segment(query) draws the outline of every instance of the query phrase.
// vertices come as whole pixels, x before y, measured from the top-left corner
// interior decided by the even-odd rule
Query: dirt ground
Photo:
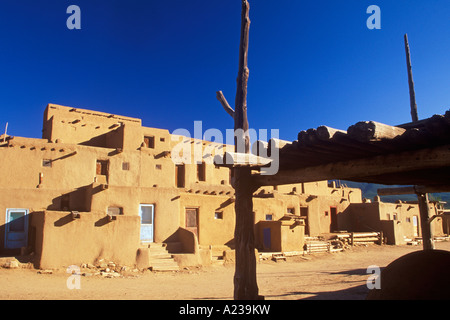
[[[233,297],[233,285],[234,265],[216,266],[172,272],[155,273],[148,271],[131,275],[129,277],[105,278],[100,276],[80,277],[80,289],[68,289],[67,280],[70,275],[64,270],[58,270],[51,274],[40,274],[34,269],[0,269],[0,299],[27,300],[151,300],[227,300]],[[384,267],[397,258],[412,251],[421,250],[421,246],[382,246],[373,245],[366,247],[357,247],[340,253],[309,255],[302,257],[292,257],[285,261],[261,261],[257,266],[259,291],[268,300],[295,300],[299,299],[358,300],[365,299],[368,290],[366,283],[369,276],[366,269],[372,265]],[[450,242],[439,242],[435,248],[450,251]]]

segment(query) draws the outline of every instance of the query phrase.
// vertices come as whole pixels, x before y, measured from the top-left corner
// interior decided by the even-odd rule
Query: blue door
[[[140,231],[140,238],[141,242],[148,243],[154,242],[154,205],[150,204],[141,204],[140,207],[141,226]]]
[[[263,231],[263,241],[264,249],[271,249],[271,229],[269,228],[264,228]]]
[[[28,209],[7,209],[6,214],[5,249],[17,249],[28,245]]]

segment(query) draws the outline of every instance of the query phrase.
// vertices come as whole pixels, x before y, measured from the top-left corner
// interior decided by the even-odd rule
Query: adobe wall
[[[198,223],[198,241],[199,245],[231,245],[234,238],[235,217],[234,208],[234,202],[230,201],[230,197],[224,196],[213,196],[197,194],[181,194],[179,201],[180,208],[179,215],[179,222],[181,227],[186,228],[186,208],[197,208],[199,220]],[[215,219],[215,212],[222,212],[222,219]]]
[[[105,214],[81,213],[80,219],[73,220],[68,212],[46,211],[36,213],[31,226],[39,230],[36,235],[37,254],[36,267],[44,269],[48,268],[63,267],[85,263],[94,263],[98,259],[103,258],[122,265],[133,266],[136,261],[136,253],[139,246],[139,232],[140,224],[138,216],[120,216],[114,221],[109,222]]]

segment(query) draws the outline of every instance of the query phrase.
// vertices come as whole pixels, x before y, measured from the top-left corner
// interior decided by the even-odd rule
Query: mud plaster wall
[[[45,211],[36,213],[37,217],[33,219],[32,226],[41,231],[37,233],[36,244],[40,246],[36,249],[38,256],[37,267],[44,268],[63,267],[81,263],[95,263],[96,259],[104,258],[119,264],[131,266],[135,264],[137,249],[139,245],[139,216],[120,216],[114,221],[108,222],[106,215],[87,213],[81,213],[81,218],[73,220],[68,212]]]

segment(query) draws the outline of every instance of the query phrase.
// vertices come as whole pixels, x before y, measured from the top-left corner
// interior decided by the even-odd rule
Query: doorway
[[[154,205],[152,204],[142,204],[141,203],[139,212],[141,220],[140,237],[141,242],[144,243],[153,243],[154,241]]]
[[[5,249],[16,249],[28,246],[28,209],[7,209],[6,213],[5,244]]]
[[[186,219],[185,223],[186,229],[194,233],[197,237],[197,239],[199,238],[198,229],[199,225],[198,221],[199,215],[198,208],[186,208],[185,215]]]
[[[331,218],[330,227],[330,232],[334,232],[338,231],[337,211],[337,207],[330,207],[330,214]]]
[[[305,229],[304,233],[309,236],[310,235],[309,220],[309,207],[306,206],[306,207],[301,206],[300,209],[300,217],[304,219],[305,223]]]
[[[413,215],[415,216],[411,217],[413,218],[413,224],[414,232],[414,236],[417,237],[419,236],[419,229],[418,216]]]

